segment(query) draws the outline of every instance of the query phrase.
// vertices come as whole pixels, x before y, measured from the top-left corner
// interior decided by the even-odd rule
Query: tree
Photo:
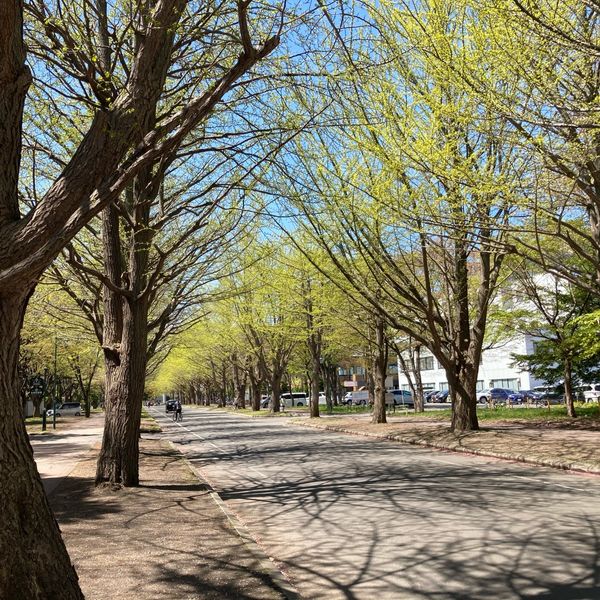
[[[574,389],[576,379],[585,380],[597,364],[600,357],[598,353],[581,352],[582,338],[582,324],[581,317],[589,312],[597,303],[592,295],[552,275],[536,272],[528,266],[515,270],[512,293],[516,298],[515,305],[521,308],[509,311],[505,316],[511,323],[513,329],[536,337],[534,352],[528,355],[514,355],[515,361],[523,368],[530,370],[538,378],[552,384],[563,383],[567,413],[571,418],[576,416],[574,404]]]
[[[450,73],[460,63],[475,64],[486,56],[471,41],[472,30],[455,25],[468,22],[469,5],[458,1],[453,12],[443,3],[383,3],[373,14],[379,36],[376,56],[383,65],[372,70],[347,58],[348,83],[339,76],[335,94],[344,102],[331,99],[333,115],[330,121],[344,125],[313,132],[297,142],[294,157],[283,167],[278,192],[299,209],[297,222],[327,253],[334,268],[327,269],[328,276],[338,280],[341,274],[357,299],[401,334],[431,350],[446,372],[453,399],[452,429],[458,431],[477,429],[476,382],[489,308],[496,291],[506,249],[507,232],[521,202],[518,185],[527,163],[506,133],[506,126],[484,110],[463,83],[457,83]],[[349,54],[366,56],[371,47],[357,47]],[[446,63],[436,58],[436,52],[443,53]]]
[[[522,204],[524,215],[531,217],[518,228],[526,232],[511,236],[512,248],[535,262],[543,269],[595,295],[600,295],[600,173],[598,166],[600,135],[596,109],[600,91],[599,7],[597,1],[503,0],[473,3],[469,19],[480,32],[474,39],[486,58],[479,64],[462,64],[460,70],[449,63],[446,56],[437,53],[434,58],[447,66],[450,79],[463,83],[499,120],[506,124],[507,132],[523,149],[530,161],[529,174],[521,182],[527,202]],[[576,265],[567,260],[573,254],[579,258]]]
[[[45,2],[27,4],[31,21],[32,46],[40,53],[40,64],[33,64],[33,71],[26,66],[26,44],[23,37],[23,1],[9,0],[0,7],[3,31],[0,47],[0,321],[0,415],[1,429],[0,496],[4,517],[0,545],[12,548],[0,567],[0,587],[2,595],[16,599],[45,597],[82,598],[77,580],[46,499],[23,424],[17,370],[20,332],[27,304],[44,269],[83,226],[121,193],[130,180],[177,148],[190,131],[207,117],[216,105],[241,77],[276,48],[280,35],[267,35],[263,44],[254,47],[249,31],[247,2],[238,2],[234,30],[225,34],[231,49],[230,58],[196,97],[193,88],[179,89],[189,100],[179,112],[162,114],[154,127],[148,128],[146,119],[153,114],[167,83],[169,68],[182,40],[191,54],[198,35],[202,40],[206,29],[194,31],[194,7],[181,0],[164,0],[136,6],[134,22],[114,24],[114,40],[127,28],[135,31],[135,42],[121,51],[117,60],[124,66],[122,82],[106,81],[104,73],[96,66],[94,26],[80,13],[79,5],[65,5],[61,18],[53,18]],[[32,77],[43,76],[45,66],[48,72],[61,72],[63,91],[72,85],[89,94],[93,106],[73,144],[72,153],[31,210],[22,216],[19,204],[19,180],[23,141],[23,109]],[[89,44],[76,43],[82,23]],[[98,14],[94,3],[85,14]]]

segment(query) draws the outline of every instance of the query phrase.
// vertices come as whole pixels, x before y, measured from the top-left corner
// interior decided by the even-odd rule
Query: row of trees
[[[444,367],[453,396],[453,430],[478,429],[474,390],[488,322],[499,288],[521,262],[561,278],[592,299],[580,304],[582,316],[595,308],[600,288],[600,175],[598,171],[598,7],[593,0],[443,0],[367,3],[350,7],[324,3],[191,2],[186,0],[6,1],[0,9],[5,34],[0,41],[0,433],[0,498],[5,513],[0,545],[14,549],[0,565],[1,594],[14,598],[81,598],[78,582],[46,500],[23,423],[18,361],[25,310],[44,272],[85,318],[103,353],[106,424],[96,481],[113,485],[137,485],[139,424],[145,377],[169,351],[168,334],[177,334],[195,352],[195,336],[215,336],[216,343],[200,344],[201,377],[215,385],[229,364],[238,397],[247,376],[257,397],[264,378],[276,398],[290,361],[299,353],[311,386],[312,416],[318,416],[319,375],[348,349],[333,323],[337,318],[355,330],[371,370],[375,420],[385,420],[384,383],[389,347],[399,340],[415,350],[426,346]],[[247,243],[248,235],[264,239],[279,228],[288,232],[294,250]],[[258,232],[254,215],[259,211],[275,218]],[[206,300],[220,299],[209,319],[202,320]]]
[[[260,409],[261,395],[268,390],[271,396],[270,405],[272,411],[280,411],[279,398],[282,388],[311,389],[311,416],[319,416],[318,392],[324,388],[330,406],[341,399],[336,367],[360,351],[360,342],[346,333],[354,326],[354,316],[344,311],[345,300],[342,294],[310,265],[302,255],[280,241],[257,244],[247,249],[238,263],[238,272],[220,283],[219,298],[211,304],[211,309],[195,326],[176,338],[171,354],[162,365],[152,383],[152,390],[179,389],[194,402],[216,402],[223,405],[227,397],[245,408],[247,389],[253,410]]]
[[[0,7],[3,34],[0,48],[0,356],[0,502],[4,508],[0,545],[11,550],[0,568],[0,596],[14,598],[82,598],[81,591],[36,470],[23,419],[18,368],[21,330],[29,301],[44,272],[62,252],[50,272],[54,282],[64,289],[88,320],[103,352],[106,424],[96,481],[119,485],[137,485],[139,421],[148,360],[160,352],[163,335],[186,323],[190,307],[198,303],[222,250],[236,234],[243,200],[242,182],[266,160],[272,158],[301,124],[280,118],[272,125],[260,115],[264,104],[291,84],[297,67],[306,76],[307,27],[317,32],[322,11],[308,5],[262,4],[245,0],[199,3],[186,0],[53,2],[9,0]],[[328,45],[325,34],[316,41],[322,50]]]
[[[399,336],[431,351],[445,370],[453,401],[452,429],[459,431],[478,429],[475,387],[490,314],[502,285],[510,278],[518,286],[517,270],[559,278],[563,297],[571,296],[574,287],[589,298],[576,309],[564,306],[554,315],[564,321],[564,312],[592,311],[599,296],[597,95],[598,91],[598,8],[595,2],[462,1],[384,2],[367,8],[368,18],[361,34],[348,39],[335,58],[340,75],[330,83],[335,93],[328,95],[329,126],[312,130],[296,142],[268,184],[288,211],[291,204],[296,210],[293,226],[329,257],[327,262],[312,261],[328,279],[345,288]],[[552,307],[534,296],[539,277],[519,290],[551,318]],[[299,92],[301,106],[312,107],[321,100],[310,89]],[[571,394],[567,394],[570,414],[575,415]],[[546,318],[544,336],[555,326]],[[564,375],[569,389],[569,364]]]

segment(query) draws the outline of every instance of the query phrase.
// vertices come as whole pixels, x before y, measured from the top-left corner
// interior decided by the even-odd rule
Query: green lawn
[[[504,407],[498,407],[493,409],[477,407],[477,415],[480,420],[512,419],[527,420],[548,419],[557,420],[568,419],[565,405],[551,405],[550,408],[544,407],[514,407],[510,408]],[[447,409],[442,409],[428,410],[423,413],[415,413],[414,411],[396,410],[396,415],[417,416],[421,418],[430,418],[434,419],[439,418],[450,419],[451,415],[451,410],[449,406]],[[597,419],[600,418],[600,408],[598,404],[592,404],[576,403],[575,409],[578,417],[583,418]]]
[[[524,420],[534,420],[543,419],[560,420],[567,419],[566,409],[565,405],[551,405],[550,408],[542,407],[514,407],[510,408],[504,407],[498,407],[493,409],[478,407],[477,412],[479,420],[515,419]],[[263,409],[254,412],[251,408],[241,409],[234,409],[229,406],[223,409],[214,406],[210,407],[217,410],[226,410],[233,413],[244,415],[262,417],[284,417],[292,413],[296,415],[309,413],[309,407],[287,408],[279,413],[270,413],[268,409]],[[445,408],[427,410],[423,413],[416,413],[412,410],[398,408],[394,411],[387,412],[389,416],[401,416],[449,420],[451,416],[451,408]],[[332,413],[328,412],[326,407],[320,405],[320,414],[325,415],[329,414],[340,415],[363,414],[372,412],[368,406],[334,406]],[[576,403],[576,410],[578,417],[584,419],[600,419],[600,406],[595,404]]]

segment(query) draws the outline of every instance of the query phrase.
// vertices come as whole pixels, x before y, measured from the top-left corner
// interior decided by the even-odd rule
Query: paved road
[[[289,576],[305,599],[434,599],[550,599],[575,600],[600,599],[600,479],[478,457],[432,451],[411,446],[285,425],[285,419],[253,419],[203,410],[186,409],[183,424],[173,424],[160,409],[155,409],[167,434],[212,483],[226,503],[245,523],[253,535]]]
[[[85,455],[93,444],[100,441],[102,436],[104,419],[104,414],[94,414],[88,419],[81,417],[63,417],[56,430],[50,434],[42,435],[34,433],[29,436],[34,452],[34,458],[46,492],[49,495],[65,477],[73,470],[76,465]]]

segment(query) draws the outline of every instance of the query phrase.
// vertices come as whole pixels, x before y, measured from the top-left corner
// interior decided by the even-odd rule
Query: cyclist
[[[174,415],[177,422],[177,420],[181,421],[182,419],[182,407],[181,403],[178,399],[176,402],[175,409],[175,413]]]

